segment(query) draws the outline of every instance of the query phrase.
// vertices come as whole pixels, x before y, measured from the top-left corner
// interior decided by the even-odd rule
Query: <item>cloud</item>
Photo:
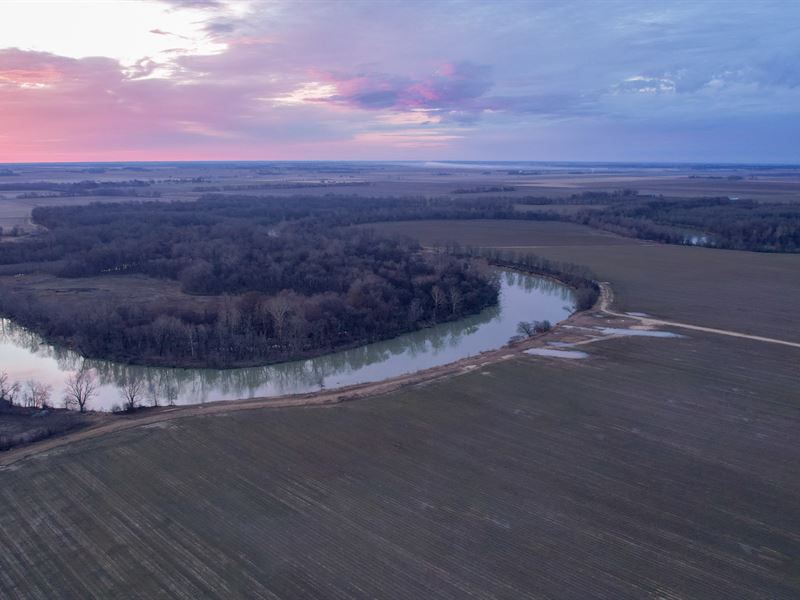
[[[31,30],[20,36],[0,17],[0,39],[28,49],[0,48],[0,161],[34,157],[197,156],[216,158],[249,156],[366,157],[417,150],[445,157],[513,152],[523,157],[560,151],[562,159],[594,147],[610,153],[618,139],[632,158],[662,145],[674,157],[669,135],[699,149],[752,152],[768,147],[792,148],[787,136],[797,128],[771,126],[769,136],[753,125],[760,119],[800,120],[800,41],[793,25],[800,17],[800,5],[784,3],[731,4],[722,12],[709,3],[650,4],[621,0],[590,4],[576,1],[496,4],[476,1],[410,3],[388,0],[378,3],[299,3],[286,1],[145,0],[126,5],[125,19],[103,9],[105,28],[81,26],[79,35],[56,40],[54,31],[37,29],[38,11],[30,11]],[[724,124],[743,135],[722,134]]]
[[[191,8],[195,9],[200,8],[210,8],[217,9],[225,6],[225,2],[218,0],[162,0],[162,2],[180,9],[183,8]]]
[[[619,93],[643,93],[647,94],[676,93],[676,84],[673,79],[666,77],[652,77],[637,75],[629,77],[615,86],[615,91]]]
[[[445,63],[433,73],[416,79],[376,72],[361,73],[352,75],[333,73],[322,74],[322,79],[336,87],[336,93],[319,101],[341,104],[370,110],[379,109],[407,110],[424,109],[435,112],[480,108],[478,101],[492,86],[490,67],[463,61],[452,63]]]

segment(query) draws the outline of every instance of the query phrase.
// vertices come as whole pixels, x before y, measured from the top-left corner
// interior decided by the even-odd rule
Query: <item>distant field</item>
[[[527,183],[521,182],[517,184],[522,189],[533,195],[554,195],[587,191],[612,191],[624,188],[636,189],[640,194],[661,195],[672,197],[679,197],[729,196],[774,202],[800,202],[800,179],[796,173],[789,176],[779,177],[759,176],[755,179],[744,178],[739,180],[730,180],[725,177],[703,176],[692,178],[688,174],[655,176],[651,173],[644,172],[635,174],[615,175],[592,174],[572,175],[544,176],[533,178]]]
[[[385,233],[411,236],[426,244],[446,243],[452,241],[457,241],[463,245],[517,247],[547,246],[600,245],[641,246],[644,242],[635,239],[622,237],[600,230],[576,224],[550,221],[498,220],[432,220],[426,221],[391,222],[364,225]]]
[[[32,275],[21,275],[13,277],[0,275],[0,284],[11,289],[29,290],[37,292],[41,297],[50,298],[68,296],[83,296],[95,298],[114,305],[124,300],[135,304],[151,302],[165,304],[179,303],[189,298],[196,304],[202,304],[209,300],[216,301],[213,297],[189,295],[181,291],[180,283],[167,279],[158,279],[144,275],[109,275],[97,277],[79,277],[69,278],[37,273]]]
[[[62,278],[40,273],[10,276],[3,273],[15,270],[16,266],[0,267],[0,285],[12,290],[28,290],[36,293],[39,298],[57,299],[61,302],[73,304],[89,300],[95,305],[109,306],[126,305],[145,305],[170,306],[176,308],[185,307],[188,301],[194,309],[198,310],[219,302],[220,298],[215,296],[188,295],[181,291],[180,283],[173,280],[159,279],[139,274],[90,277]],[[36,264],[31,269],[36,269]]]
[[[0,227],[11,229],[13,226],[18,226],[25,230],[30,230],[30,218],[32,209],[38,206],[72,206],[89,204],[95,202],[104,202],[115,203],[148,200],[155,200],[132,197],[110,197],[82,196],[58,198],[15,198],[7,191],[4,197],[0,194]],[[159,198],[161,202],[171,198]]]
[[[583,210],[598,210],[606,208],[608,205],[596,204],[544,204],[540,205],[526,204],[516,204],[515,209],[521,212],[554,212],[558,214],[573,215]]]
[[[494,247],[511,247],[557,260],[587,265],[602,279],[612,282],[618,309],[651,313],[655,316],[705,326],[731,329],[747,333],[800,342],[800,255],[744,252],[647,243],[617,236],[578,225],[554,222],[498,221],[428,221],[383,223],[375,226],[379,230],[416,237],[425,243],[453,240],[466,244]]]
[[[592,356],[584,361],[519,358],[452,379],[332,408],[266,410],[180,420],[82,442],[0,474],[0,583],[4,598],[427,598],[673,598],[789,600],[800,596],[800,503],[800,447],[796,442],[800,413],[796,392],[798,351],[695,334],[687,339],[622,338],[586,347]]]

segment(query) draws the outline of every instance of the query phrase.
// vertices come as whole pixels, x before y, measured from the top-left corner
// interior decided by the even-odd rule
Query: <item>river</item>
[[[547,320],[554,324],[568,317],[575,309],[574,296],[569,288],[549,279],[500,270],[500,295],[498,304],[470,317],[454,322],[442,324],[387,340],[314,358],[266,366],[219,370],[146,367],[126,365],[102,360],[86,359],[86,366],[96,370],[100,386],[86,408],[92,410],[110,410],[121,403],[121,383],[132,377],[145,381],[142,405],[151,405],[155,395],[163,405],[171,395],[175,404],[196,404],[213,401],[303,393],[381,380],[445,364],[502,346],[514,335],[520,321]],[[65,379],[85,361],[75,352],[45,343],[39,336],[5,319],[0,319],[0,371],[7,372],[11,380],[23,383],[31,379],[52,387],[51,405],[61,406]]]

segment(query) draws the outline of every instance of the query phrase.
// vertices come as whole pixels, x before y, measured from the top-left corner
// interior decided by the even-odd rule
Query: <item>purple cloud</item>
[[[424,110],[433,113],[476,113],[490,106],[481,98],[492,86],[490,67],[466,62],[444,64],[433,73],[416,79],[373,72],[355,74],[327,73],[321,75],[322,80],[335,86],[337,92],[330,96],[316,99],[316,101],[369,110],[386,110],[401,111]]]

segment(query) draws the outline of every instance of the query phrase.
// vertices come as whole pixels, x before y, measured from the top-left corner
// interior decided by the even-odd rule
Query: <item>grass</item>
[[[623,174],[591,174],[545,175],[531,179],[527,188],[524,183],[516,182],[518,189],[533,194],[552,197],[589,191],[613,191],[625,188],[634,189],[642,194],[675,198],[724,197],[730,196],[770,202],[797,202],[798,182],[795,173],[782,176],[758,175],[752,181],[747,174],[744,179],[738,180],[699,178],[689,177],[698,173],[687,173],[675,175],[661,174],[654,175],[640,172]]]
[[[554,222],[458,221],[428,221],[383,223],[376,226],[378,230],[414,236],[426,244],[457,239],[463,244],[512,248],[557,260],[588,266],[599,278],[612,282],[617,306],[620,310],[646,312],[658,317],[699,325],[800,342],[800,255],[756,253],[648,243],[597,231],[580,225]]]
[[[607,205],[599,204],[542,204],[538,205],[534,204],[517,204],[514,209],[524,213],[528,212],[535,213],[549,213],[551,212],[564,215],[573,215],[581,211],[588,210],[601,210],[607,208]]]
[[[0,582],[6,598],[50,597],[455,598],[473,597],[538,598],[796,598],[800,592],[800,503],[800,448],[795,442],[800,413],[795,392],[797,351],[694,334],[684,339],[626,338],[586,347],[592,356],[582,362],[518,357],[463,376],[331,408],[271,410],[177,420],[164,427],[133,430],[78,444],[0,474],[0,539]]]
[[[195,310],[200,310],[214,306],[219,302],[219,298],[212,296],[189,295],[183,292],[179,282],[165,279],[159,279],[140,274],[118,275],[109,275],[75,278],[62,278],[41,272],[13,275],[16,271],[34,271],[42,266],[42,262],[29,267],[25,265],[0,266],[0,284],[10,290],[35,292],[38,297],[45,299],[56,299],[64,305],[75,305],[89,301],[94,305],[113,306],[122,304],[161,308],[167,306],[176,310],[188,306]]]
[[[0,453],[16,446],[30,443],[74,430],[89,425],[89,418],[85,415],[63,409],[49,408],[44,410],[19,406],[11,406],[0,400]]]
[[[611,245],[640,246],[643,242],[576,224],[551,221],[499,220],[477,220],[449,220],[403,221],[380,223],[364,225],[384,233],[411,236],[426,244],[445,243],[451,241],[457,241],[463,245],[515,247],[537,247],[582,245],[598,246]]]

